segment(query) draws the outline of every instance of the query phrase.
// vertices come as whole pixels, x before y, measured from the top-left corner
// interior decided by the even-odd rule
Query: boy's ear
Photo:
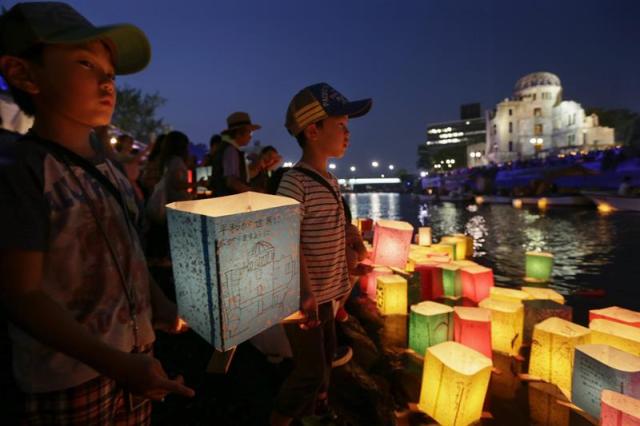
[[[0,56],[0,72],[10,85],[27,93],[33,95],[39,93],[40,90],[33,77],[29,62],[21,58],[10,56]]]
[[[315,123],[313,123],[309,125],[304,129],[305,137],[306,141],[311,142],[316,140],[318,136],[318,128]]]

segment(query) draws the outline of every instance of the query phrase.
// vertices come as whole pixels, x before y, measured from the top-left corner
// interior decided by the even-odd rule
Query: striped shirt
[[[342,297],[349,291],[349,283],[345,249],[345,219],[343,206],[326,187],[302,172],[292,169],[284,174],[279,186],[277,194],[293,198],[301,203],[301,249],[306,261],[308,275],[311,287],[318,304]],[[340,194],[339,185],[334,175],[326,181]],[[307,164],[300,162],[297,166],[319,173]]]

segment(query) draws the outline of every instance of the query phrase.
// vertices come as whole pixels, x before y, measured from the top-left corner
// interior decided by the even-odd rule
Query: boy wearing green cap
[[[296,138],[303,151],[301,159],[281,180],[277,193],[295,199],[301,203],[301,303],[301,311],[307,316],[303,324],[286,324],[285,329],[293,352],[294,370],[284,383],[276,400],[271,419],[271,425],[289,425],[293,419],[314,414],[327,413],[329,379],[336,348],[334,308],[350,290],[345,248],[345,215],[337,179],[327,169],[329,158],[342,158],[348,146],[350,133],[347,126],[349,118],[359,117],[367,113],[371,107],[371,99],[350,102],[342,95],[326,83],[319,83],[303,89],[294,96],[289,105],[285,125],[291,135]]]
[[[155,338],[153,327],[176,333],[179,321],[175,307],[152,282],[134,225],[138,215],[133,190],[125,177],[91,140],[92,128],[109,124],[115,103],[115,75],[139,72],[150,60],[150,46],[143,32],[130,24],[96,27],[65,3],[18,3],[0,17],[0,72],[7,82],[17,104],[35,119],[32,130],[15,144],[15,152],[0,165],[0,280],[0,298],[10,321],[14,376],[26,399],[21,421],[28,424],[149,424],[152,399],[160,400],[170,392],[193,396],[193,391],[182,384],[182,377],[171,381],[150,351]]]

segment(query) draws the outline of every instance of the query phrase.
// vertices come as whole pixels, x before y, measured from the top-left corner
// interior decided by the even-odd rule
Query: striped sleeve
[[[305,191],[303,183],[298,179],[296,178],[294,174],[289,171],[283,175],[282,179],[277,190],[277,195],[285,196],[291,198],[292,198],[301,203],[300,205],[302,218],[304,217],[305,211]]]

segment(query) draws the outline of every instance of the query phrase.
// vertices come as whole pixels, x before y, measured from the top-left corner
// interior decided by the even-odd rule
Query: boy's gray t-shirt
[[[94,335],[111,346],[127,352],[133,350],[134,340],[130,311],[120,277],[106,239],[98,226],[102,226],[114,248],[129,285],[135,288],[140,345],[149,345],[156,337],[152,330],[148,267],[135,229],[128,226],[121,206],[103,185],[79,166],[71,165],[71,170],[79,180],[70,175],[66,163],[27,135],[15,143],[14,147],[0,158],[0,249],[14,249],[44,252],[44,260],[42,290]],[[100,375],[90,367],[41,343],[19,328],[10,324],[10,335],[12,340],[14,373],[17,383],[23,391],[32,393],[54,391],[78,385]],[[119,190],[129,210],[135,216],[139,215],[132,189],[125,175],[105,157],[96,159],[95,165]],[[99,217],[94,216],[87,199],[91,200]],[[84,189],[78,187],[78,180]],[[132,217],[135,224],[138,217]]]

